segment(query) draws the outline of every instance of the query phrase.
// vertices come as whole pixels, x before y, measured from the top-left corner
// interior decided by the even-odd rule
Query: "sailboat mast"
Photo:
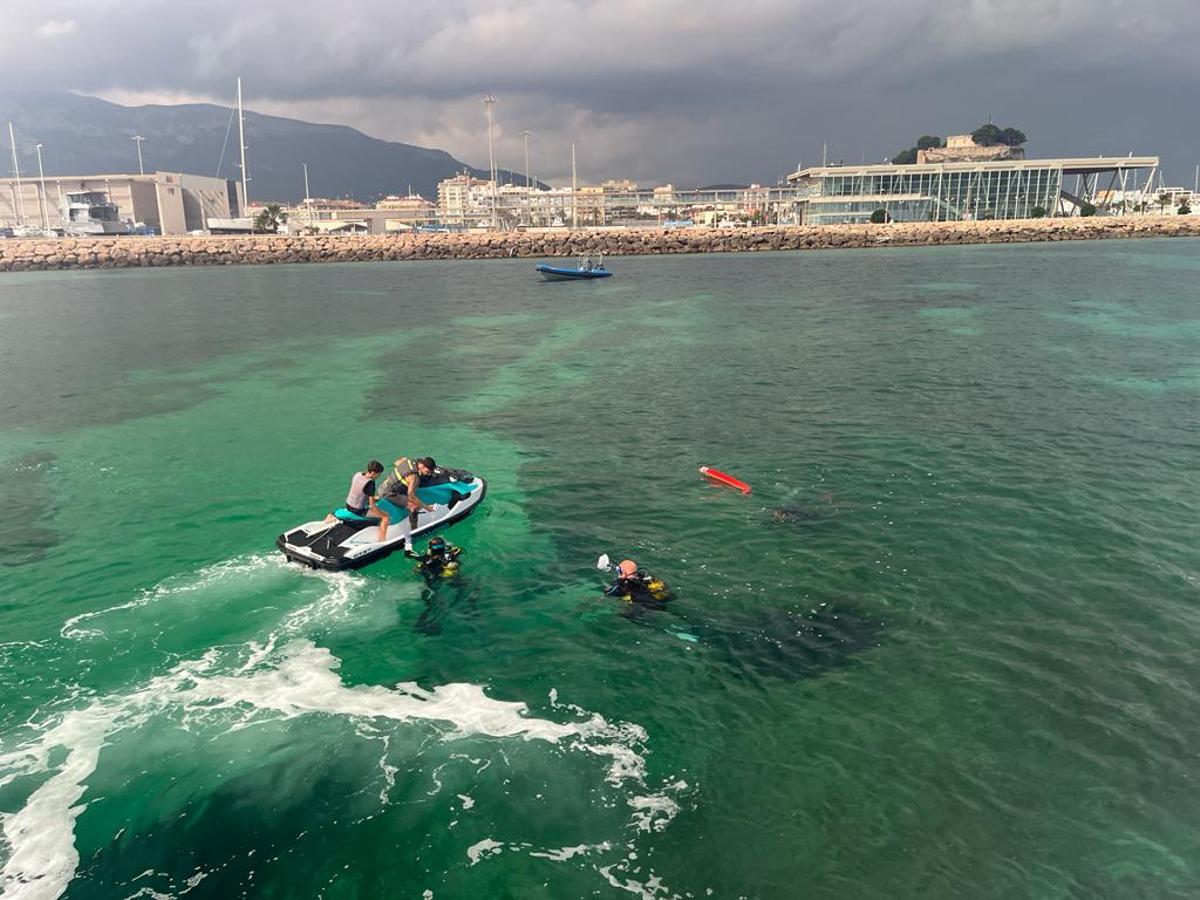
[[[242,87],[241,78],[237,77],[237,95],[241,168],[243,192],[243,204],[247,207],[249,206],[248,185],[248,180],[246,164],[243,111],[242,100]]]
[[[576,156],[574,141],[572,144],[572,228],[576,230],[578,226],[577,181]]]
[[[42,220],[42,227],[45,232],[49,229],[46,195],[46,189],[44,171],[41,154],[42,144],[38,143],[35,148],[36,150],[40,184],[40,205]]]
[[[309,183],[307,163],[303,163],[305,201],[307,225],[311,225],[312,219],[312,214],[311,197]]]
[[[17,225],[24,225],[23,200],[23,191],[21,183],[19,167],[15,143],[15,137],[11,120],[8,125],[12,155],[13,167],[15,178]]]

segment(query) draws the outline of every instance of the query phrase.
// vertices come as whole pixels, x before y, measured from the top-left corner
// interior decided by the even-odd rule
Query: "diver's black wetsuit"
[[[456,546],[444,543],[441,548],[431,545],[423,555],[407,554],[418,561],[417,570],[428,582],[443,577],[450,577],[458,573],[458,558],[464,550]]]
[[[406,554],[417,561],[416,571],[422,575],[426,585],[422,593],[425,606],[414,626],[414,630],[430,636],[439,635],[443,629],[439,621],[449,607],[441,584],[448,583],[454,585],[452,594],[461,598],[466,595],[469,609],[474,610],[476,593],[465,587],[464,580],[457,577],[459,570],[458,556],[463,552],[462,548],[445,543],[437,544],[435,539],[421,556],[406,550]]]
[[[620,597],[630,602],[653,608],[663,608],[671,598],[670,589],[665,583],[644,570],[638,569],[633,576],[617,579],[604,590],[605,596]]]

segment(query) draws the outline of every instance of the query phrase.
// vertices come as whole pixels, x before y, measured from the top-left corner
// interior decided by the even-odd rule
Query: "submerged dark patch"
[[[638,624],[658,627],[680,638],[680,632],[719,655],[721,665],[740,677],[768,677],[792,680],[814,677],[852,662],[857,655],[878,646],[886,621],[852,600],[826,601],[810,609],[772,609],[730,620],[703,619],[691,616],[675,601],[662,611],[644,609],[641,604],[628,604],[638,609],[628,616]]]
[[[858,653],[877,646],[885,622],[845,600],[828,602],[809,610],[772,610],[763,614],[762,622],[756,630],[733,634],[729,649],[735,652],[739,667],[750,666],[761,674],[787,678],[809,677],[846,664]]]
[[[799,525],[818,524],[833,518],[840,512],[840,507],[836,505],[833,493],[827,492],[810,504],[797,501],[791,501],[772,508],[769,512],[772,521],[777,524],[790,525]]]
[[[6,511],[0,519],[0,566],[10,567],[33,563],[43,559],[49,550],[62,542],[58,533],[47,525],[46,509],[55,494],[51,478],[58,457],[48,451],[34,451],[11,460],[0,468],[0,507]]]
[[[771,510],[771,519],[778,524],[793,524],[812,523],[822,521],[830,517],[832,513],[827,511],[815,509],[801,504],[790,504],[778,507]]]

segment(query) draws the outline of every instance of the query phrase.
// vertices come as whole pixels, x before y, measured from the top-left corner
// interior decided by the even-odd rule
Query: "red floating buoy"
[[[747,494],[751,492],[751,487],[744,482],[728,474],[714,468],[706,466],[699,466],[699,473],[717,482],[741,491]]]

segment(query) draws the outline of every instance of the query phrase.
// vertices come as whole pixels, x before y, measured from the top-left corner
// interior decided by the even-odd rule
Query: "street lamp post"
[[[144,175],[143,159],[142,152],[142,143],[145,139],[142,135],[137,134],[131,137],[131,140],[135,142],[137,146],[137,151],[139,167],[139,174]]]
[[[493,124],[495,99],[493,95],[489,94],[482,99],[487,112],[488,132],[489,168],[492,222],[493,229],[498,229],[497,192],[497,173],[494,154]]]
[[[572,230],[578,230],[578,202],[577,198],[578,188],[576,162],[575,143],[572,141],[571,149],[572,177],[571,208]]]
[[[532,223],[531,192],[529,145],[529,140],[531,133],[530,129],[525,129],[521,132],[524,138],[525,160],[525,172],[526,192],[525,205],[529,212],[529,219],[531,225]]]
[[[530,173],[529,140],[531,133],[530,129],[526,129],[521,132],[524,138],[525,150],[525,178],[527,190],[531,185]]]

